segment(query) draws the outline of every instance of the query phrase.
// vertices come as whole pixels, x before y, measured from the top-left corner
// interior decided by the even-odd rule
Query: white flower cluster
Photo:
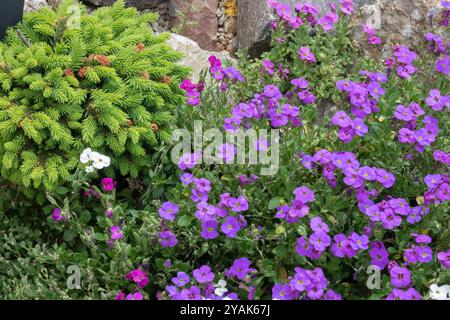
[[[430,287],[429,295],[430,299],[435,300],[450,300],[450,285],[445,285],[439,286],[435,284],[432,284]]]
[[[80,156],[80,162],[84,164],[89,164],[86,168],[86,173],[90,173],[94,171],[94,169],[101,169],[109,167],[110,163],[110,158],[97,152],[92,150],[91,148],[88,148],[84,150]]]

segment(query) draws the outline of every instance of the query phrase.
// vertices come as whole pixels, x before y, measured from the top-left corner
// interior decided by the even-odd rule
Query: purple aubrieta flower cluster
[[[431,33],[427,33],[425,36],[426,41],[429,42],[429,48],[430,52],[437,56],[439,56],[442,54],[446,54],[448,50],[448,44],[445,44],[443,38],[435,34]]]
[[[197,205],[195,216],[201,223],[202,229],[201,235],[203,239],[208,240],[217,238],[219,234],[218,230],[220,222],[220,229],[224,235],[229,238],[235,238],[240,230],[247,226],[247,222],[242,213],[249,209],[249,205],[247,199],[242,195],[234,197],[229,193],[220,194],[220,202],[216,205],[209,204],[209,194],[212,189],[212,184],[207,178],[196,178],[192,173],[185,173],[181,176],[181,180],[184,186],[191,187],[191,200]],[[179,209],[178,205],[169,202],[165,202],[160,209],[160,215],[163,219],[170,220],[174,220]]]
[[[414,244],[410,245],[404,252],[403,256],[407,264],[426,263],[432,261],[433,257],[433,253],[431,248],[426,244],[430,244],[433,240],[428,235],[418,234],[410,234],[414,239]]]
[[[201,94],[204,89],[205,86],[203,82],[200,82],[197,84],[192,83],[190,80],[186,79],[180,84],[180,88],[185,91],[186,91],[187,99],[188,97],[187,102],[188,104],[193,106],[197,106],[200,104],[201,100]]]
[[[326,300],[340,300],[342,299],[341,295],[331,290],[327,290],[328,282],[321,268],[316,268],[312,270],[308,270],[298,267],[295,270],[295,275],[288,278],[287,283],[283,284],[278,283],[273,286],[272,291],[272,299],[277,300],[293,300],[302,299],[317,300],[321,299]]]
[[[383,73],[377,72],[368,72],[363,70],[360,75],[367,77],[367,82],[359,83],[347,80],[341,80],[336,82],[336,86],[339,91],[348,94],[348,101],[351,105],[351,112],[355,118],[353,120],[345,111],[339,111],[332,117],[331,122],[335,126],[339,127],[338,136],[341,141],[345,143],[351,142],[356,135],[361,136],[362,137],[368,133],[368,128],[363,120],[371,114],[379,111],[377,104],[378,99],[385,94],[385,91],[381,84],[386,82],[387,78]]]
[[[437,118],[425,114],[425,113],[418,103],[412,103],[407,107],[403,105],[398,105],[393,116],[394,119],[406,122],[403,128],[400,129],[398,133],[398,139],[400,143],[413,145],[415,150],[421,153],[425,151],[425,147],[429,146],[435,142],[439,132],[439,123]],[[425,115],[421,121],[423,127],[418,127],[419,124],[418,119],[423,115]]]
[[[395,68],[398,76],[403,79],[407,78],[408,80],[417,70],[413,63],[417,59],[417,54],[409,49],[409,48],[403,45],[397,45],[393,47],[393,57],[386,59],[385,63],[388,68],[388,74],[392,73],[393,68]]]
[[[329,5],[330,11],[321,17],[317,17],[320,12],[318,7],[310,3],[296,3],[293,12],[289,4],[281,3],[276,0],[267,0],[267,3],[274,9],[276,14],[284,24],[294,29],[297,29],[306,22],[312,27],[320,25],[324,31],[333,31],[335,25],[339,20],[336,3],[331,3]],[[353,15],[355,9],[353,0],[339,0],[340,8],[340,12],[348,16]]]
[[[302,124],[299,118],[300,112],[300,108],[292,103],[295,96],[303,104],[313,104],[316,98],[311,92],[307,90],[309,84],[307,80],[303,78],[291,80],[293,86],[292,90],[283,95],[278,86],[271,84],[265,86],[262,94],[255,94],[254,98],[248,103],[240,103],[235,106],[232,111],[232,117],[224,119],[224,129],[229,132],[234,132],[242,125],[248,128],[250,119],[269,119],[271,126],[276,128],[288,125],[290,122],[294,127]]]
[[[227,91],[230,83],[233,84],[239,81],[239,82],[244,81],[244,77],[242,75],[236,68],[230,67],[223,68],[221,60],[213,55],[209,57],[210,70],[209,70],[212,77],[216,80],[220,81],[220,90],[223,92]]]
[[[364,25],[363,30],[367,35],[367,40],[368,44],[373,45],[381,45],[382,41],[382,40],[378,35],[377,37],[376,31],[372,25],[367,23],[367,24]]]
[[[433,204],[437,205],[450,200],[450,174],[431,174],[424,177],[424,181],[428,188],[428,189],[423,196],[425,204]]]
[[[436,89],[432,89],[431,91],[430,89],[429,95],[425,100],[425,102],[432,110],[437,111],[441,111],[445,108],[450,109],[450,95],[446,95],[442,96],[440,91]]]
[[[445,153],[444,151],[440,150],[435,150],[433,153],[433,157],[436,162],[442,163],[448,165],[446,166],[450,166],[450,153]]]
[[[226,282],[222,279],[215,284],[213,279],[217,278],[209,265],[204,265],[192,271],[192,278],[185,272],[179,271],[176,276],[171,279],[172,285],[167,285],[164,292],[158,296],[162,299],[167,298],[171,300],[239,300],[238,295],[226,288]],[[226,278],[234,278],[239,283],[239,287],[253,292],[254,288],[245,286],[244,282],[248,283],[252,274],[257,271],[251,267],[251,263],[248,258],[244,257],[235,260],[230,268],[225,271]]]
[[[294,193],[295,197],[290,205],[286,204],[282,206],[276,208],[277,210],[275,217],[284,220],[288,223],[292,224],[297,223],[299,219],[304,217],[308,214],[310,210],[308,204],[309,203],[313,202],[315,198],[314,193],[312,190],[305,186],[295,188]]]

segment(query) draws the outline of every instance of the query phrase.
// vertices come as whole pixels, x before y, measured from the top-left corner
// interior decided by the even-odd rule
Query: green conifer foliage
[[[140,14],[133,8],[125,8],[122,0],[117,1],[112,7],[100,8],[90,15],[74,0],[64,2],[55,12],[47,8],[25,15],[22,23],[15,28],[10,28],[5,39],[0,45],[0,156],[2,177],[30,194],[33,189],[51,190],[65,181],[79,164],[79,155],[83,149],[89,147],[111,157],[112,164],[106,173],[136,177],[147,163],[154,148],[170,139],[170,125],[173,118],[172,111],[183,99],[183,93],[178,86],[180,80],[188,76],[189,69],[176,64],[183,56],[166,45],[168,34],[154,35],[148,25],[158,17],[153,13]],[[78,21],[78,11],[81,15]]]

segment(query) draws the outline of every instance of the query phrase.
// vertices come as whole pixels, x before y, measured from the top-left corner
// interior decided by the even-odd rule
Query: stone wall
[[[155,31],[172,31],[187,37],[197,42],[202,49],[212,51],[219,51],[226,50],[231,53],[238,49],[248,49],[251,56],[258,56],[268,48],[270,37],[270,22],[274,17],[273,11],[268,6],[265,0],[125,0],[128,6],[133,6],[143,11],[149,10],[160,12],[160,19],[153,27]],[[440,0],[354,0],[358,9],[354,23],[356,28],[355,41],[365,41],[365,35],[361,32],[362,26],[369,21],[386,40],[385,45],[389,46],[396,43],[403,43],[413,47],[421,40],[424,34],[432,29],[433,16],[440,10]],[[26,11],[35,10],[45,5],[55,5],[61,0],[26,0]],[[101,6],[110,5],[117,0],[81,0],[92,8]],[[338,0],[304,0],[300,1],[313,3],[325,11],[330,3]],[[231,2],[237,2],[237,18],[225,13],[226,5]],[[280,2],[292,4],[301,0],[277,0]],[[449,32],[445,32],[444,37],[449,42]]]

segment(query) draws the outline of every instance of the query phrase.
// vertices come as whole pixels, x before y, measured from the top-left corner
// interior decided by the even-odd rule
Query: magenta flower
[[[110,229],[111,235],[111,239],[113,240],[117,240],[123,238],[123,235],[121,231],[119,226],[112,226]]]
[[[107,191],[111,191],[115,189],[116,184],[114,180],[111,178],[110,178],[106,177],[108,178],[103,178],[101,181],[102,186],[103,190]]]
[[[65,218],[62,214],[62,210],[59,208],[54,208],[52,214],[52,219],[56,222],[62,221],[66,219]]]
[[[127,280],[131,280],[137,284],[139,288],[142,288],[146,286],[149,282],[149,280],[145,272],[139,269],[135,269],[127,274],[126,277]]]

